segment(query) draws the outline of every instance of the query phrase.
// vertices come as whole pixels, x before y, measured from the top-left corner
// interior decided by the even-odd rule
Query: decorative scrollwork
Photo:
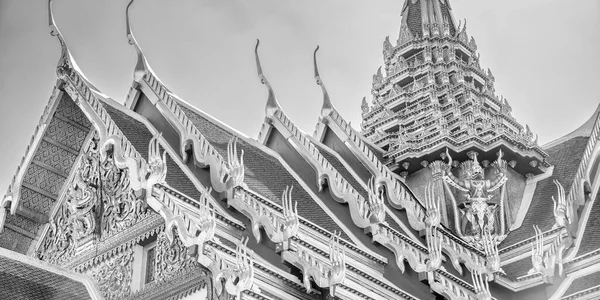
[[[236,189],[233,193],[233,197],[228,198],[228,204],[241,212],[251,220],[253,235],[259,243],[261,239],[260,227],[263,227],[270,240],[276,243],[287,242],[289,238],[297,234],[299,227],[299,217],[297,211],[297,201],[294,205],[292,198],[293,187],[289,186],[283,191],[282,198],[282,212],[280,213],[259,199],[259,197],[251,194],[242,189]]]
[[[157,238],[156,267],[156,277],[158,281],[166,281],[175,276],[193,271],[201,267],[194,257],[191,257],[188,248],[184,245],[179,237],[175,233],[175,237],[172,242],[169,241],[165,233],[159,233]]]
[[[213,267],[214,285],[218,295],[221,295],[224,291],[229,295],[236,297],[241,300],[240,295],[244,290],[249,290],[253,287],[254,273],[254,264],[253,251],[247,248],[248,238],[244,238],[237,244],[236,251],[236,259],[233,265],[229,264],[218,255]],[[225,281],[224,290],[223,289],[223,280]]]
[[[94,278],[100,287],[100,291],[105,299],[124,299],[131,293],[132,267],[134,255],[132,249],[127,250],[127,251],[116,256],[103,261],[98,265],[93,267],[89,270],[85,272]]]
[[[566,231],[560,231],[556,236],[548,248],[544,251],[544,246],[545,242],[542,230],[536,225],[533,226],[536,234],[534,242],[532,244],[531,254],[532,264],[533,268],[529,270],[528,275],[541,274],[546,281],[554,277],[557,265],[558,267],[559,275],[563,276],[563,255],[566,249],[572,245],[573,241]]]
[[[410,267],[417,272],[423,272],[427,271],[426,260],[428,256],[425,248],[416,246],[407,238],[391,228],[382,224],[380,224],[376,232],[373,236],[373,241],[379,243],[392,251],[395,255],[397,265],[401,272],[404,273],[405,269],[404,259],[408,262]]]
[[[202,251],[206,242],[213,238],[216,226],[215,210],[209,204],[209,197],[211,188],[202,192],[197,206],[193,206],[185,201],[167,193],[161,191],[148,198],[148,205],[161,214],[165,220],[165,233],[170,242],[175,238],[173,232],[176,228],[178,234],[185,246],[190,247],[194,245],[198,246],[199,250]]]
[[[346,262],[345,249],[340,243],[339,234],[333,233],[330,239],[329,246],[329,264],[327,265],[318,258],[319,255],[299,244],[295,245],[295,251],[291,250],[282,252],[282,257],[284,260],[300,269],[303,275],[303,282],[308,294],[312,291],[310,277],[320,288],[330,288],[330,293],[335,296],[335,286],[342,283],[346,274]]]

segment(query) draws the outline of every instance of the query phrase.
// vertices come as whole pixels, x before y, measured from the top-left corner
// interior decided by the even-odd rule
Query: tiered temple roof
[[[315,81],[323,91],[323,106],[313,135],[305,134],[286,114],[260,65],[258,43],[254,46],[259,80],[266,88],[265,121],[255,141],[179,98],[153,72],[133,34],[129,16],[133,0],[127,7],[127,37],[138,55],[133,80],[124,106],[103,94],[88,81],[76,65],[50,13],[50,26],[62,49],[55,88],[26,153],[4,198],[0,202],[0,248],[0,256],[29,255],[25,274],[12,262],[8,273],[0,263],[0,279],[20,284],[0,285],[0,293],[22,293],[23,276],[69,274],[72,291],[57,290],[57,298],[75,291],[78,295],[100,293],[107,299],[181,299],[206,293],[210,300],[226,295],[240,299],[425,299],[435,297],[454,299],[591,299],[600,294],[600,236],[592,229],[600,216],[598,168],[600,123],[596,112],[583,127],[545,146],[537,145],[532,133],[513,119],[508,102],[494,94],[494,76],[480,67],[475,41],[466,35],[466,25],[456,24],[449,0],[405,0],[398,44],[384,43],[385,74],[379,71],[374,78],[373,105],[363,102],[363,134],[353,128],[336,109],[317,67],[317,48],[314,53]],[[53,288],[36,281],[39,291],[48,293]],[[484,205],[485,220],[472,211]]]

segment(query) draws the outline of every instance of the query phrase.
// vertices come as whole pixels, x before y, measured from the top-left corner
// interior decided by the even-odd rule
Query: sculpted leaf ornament
[[[544,273],[544,249],[543,251],[544,240],[543,233],[536,224],[533,226],[535,233],[535,239],[532,245],[531,254],[532,264],[533,268],[527,273],[529,274]]]
[[[558,196],[557,194],[558,201],[552,196],[554,207],[553,214],[554,212],[555,222],[556,222],[553,228],[561,227],[565,227],[570,224],[571,220],[569,219],[571,206],[567,203],[565,191],[562,185],[558,180],[554,179],[553,181],[557,188]]]
[[[228,169],[228,177],[226,185],[228,189],[237,186],[241,186],[245,187],[244,178],[245,171],[244,166],[244,152],[243,148],[240,155],[238,157],[237,145],[238,137],[234,137],[229,141],[227,149],[228,157],[227,165]]]
[[[282,223],[277,225],[278,229],[282,232],[283,239],[286,240],[296,235],[299,229],[299,219],[297,207],[298,203],[297,200],[293,205],[292,194],[293,186],[287,186],[282,195],[283,217]]]
[[[386,214],[385,210],[384,201],[383,197],[380,191],[377,190],[375,183],[375,178],[371,177],[368,182],[368,188],[369,197],[368,202],[369,212],[366,214],[372,224],[377,224],[383,222],[385,219]]]

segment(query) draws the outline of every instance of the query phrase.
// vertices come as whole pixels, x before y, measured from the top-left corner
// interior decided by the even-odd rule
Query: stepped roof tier
[[[99,91],[80,71],[53,19],[49,0],[50,29],[61,45],[55,89],[6,195],[0,201],[0,248],[0,279],[12,284],[0,286],[0,292],[22,297],[25,283],[36,283],[30,293],[55,293],[58,298],[152,299],[279,299],[591,299],[600,296],[600,234],[593,228],[600,215],[598,170],[600,163],[600,116],[597,111],[581,128],[540,148],[525,129],[510,117],[510,107],[483,87],[493,88],[493,77],[468,64],[475,51],[462,26],[456,26],[448,0],[407,0],[402,11],[403,23],[398,47],[386,47],[386,69],[397,66],[392,60],[412,51],[422,62],[412,71],[418,80],[396,100],[371,106],[364,102],[365,135],[354,129],[337,111],[325,85],[326,68],[319,70],[318,45],[313,54],[314,78],[323,95],[321,112],[312,136],[297,128],[280,104],[267,77],[269,66],[261,64],[259,42],[254,47],[258,81],[265,86],[265,119],[257,139],[249,138],[180,98],[156,76],[136,39],[129,15],[133,1],[126,6],[126,36],[137,56],[131,85],[123,106]],[[414,149],[415,139],[387,141],[368,129],[386,126],[381,111],[396,117],[386,134],[402,127],[409,113],[412,129],[440,134],[443,127],[413,120],[437,112],[448,117],[450,134]],[[397,77],[380,75],[374,90],[375,99],[382,99],[381,91],[395,91],[392,81],[410,82],[401,71]],[[25,277],[41,275],[74,288],[67,290]],[[437,71],[453,74],[422,86],[421,78],[438,78]],[[470,71],[461,82],[451,85],[454,75]],[[425,57],[439,50],[443,58]],[[489,124],[485,132],[478,131],[479,124]]]
[[[511,106],[505,98],[497,95],[494,87],[495,79],[491,70],[482,68],[475,38],[467,35],[467,22],[456,24],[449,1],[443,0],[406,0],[403,8],[399,38],[394,45],[386,38],[383,44],[384,66],[379,68],[373,77],[372,100],[370,105],[364,98],[362,106],[362,134],[383,149],[387,165],[397,173],[405,176],[422,168],[428,162],[436,160],[445,155],[445,148],[451,149],[453,156],[464,160],[470,151],[477,151],[479,160],[493,160],[499,150],[504,151],[504,159],[511,162],[510,166],[520,174],[530,176],[541,174],[551,165],[546,161],[547,155],[537,143],[537,138],[528,127],[520,124],[511,114]]]

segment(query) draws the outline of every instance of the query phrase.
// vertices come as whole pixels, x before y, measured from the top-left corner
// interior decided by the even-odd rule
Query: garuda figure
[[[461,212],[463,218],[462,223],[463,231],[468,222],[471,226],[471,235],[479,236],[484,232],[493,232],[495,228],[495,213],[501,200],[492,200],[493,195],[491,193],[504,185],[507,180],[506,172],[506,163],[502,158],[503,154],[501,150],[498,153],[498,160],[492,164],[496,171],[493,179],[485,179],[484,170],[478,162],[476,152],[472,156],[472,160],[465,161],[461,165],[463,172],[462,180],[451,173],[452,159],[446,149],[446,153],[449,160],[448,165],[443,178],[447,183],[461,191],[466,193],[464,202],[460,204],[458,208]]]

